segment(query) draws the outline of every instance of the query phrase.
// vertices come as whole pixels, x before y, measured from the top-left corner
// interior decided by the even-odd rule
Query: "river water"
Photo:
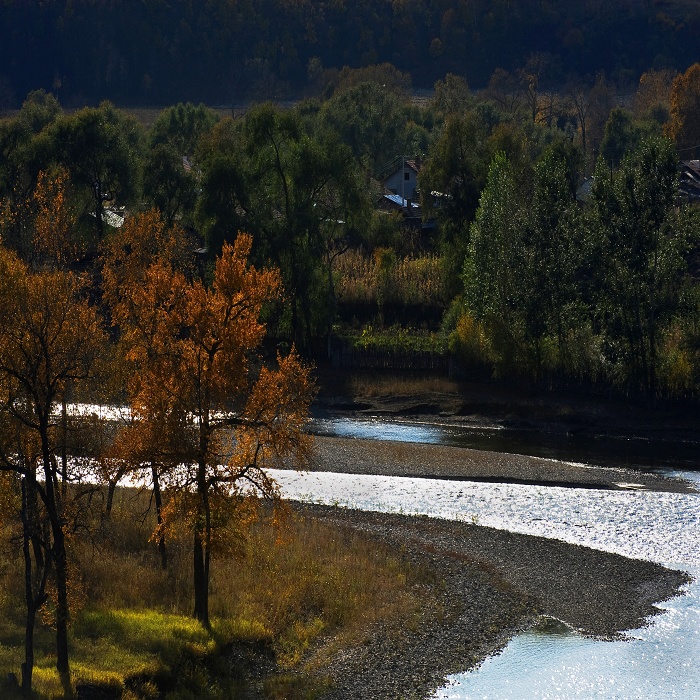
[[[313,420],[313,430],[316,434],[367,439],[380,439],[464,447],[481,450],[525,454],[531,456],[594,464],[610,467],[623,467],[651,471],[693,471],[700,468],[699,452],[700,446],[696,442],[609,436],[604,434],[597,435],[504,429],[497,425],[464,428],[460,426],[433,423],[391,422],[381,418],[355,419],[336,418]]]
[[[487,659],[479,669],[448,678],[448,684],[434,695],[435,700],[508,700],[565,700],[569,698],[623,700],[700,699],[700,546],[700,495],[632,491],[616,491],[375,476],[275,471],[285,497],[349,507],[457,519],[521,533],[553,538],[655,562],[690,572],[696,579],[686,589],[685,594],[661,605],[665,612],[653,618],[647,627],[629,632],[626,640],[610,642],[588,639],[554,622],[515,637],[500,654]],[[319,433],[446,444],[465,444],[474,438],[455,430],[426,425],[392,424],[381,421],[338,421],[316,424]],[[700,484],[700,472],[684,470],[698,465],[689,455],[659,448],[653,459],[647,460],[634,449],[617,451],[610,463],[597,454],[594,463],[606,467],[632,461],[649,469],[679,476]],[[541,456],[564,458],[569,455],[548,444],[541,448],[503,450],[508,436],[499,434],[499,451],[532,453],[540,449],[548,453]]]

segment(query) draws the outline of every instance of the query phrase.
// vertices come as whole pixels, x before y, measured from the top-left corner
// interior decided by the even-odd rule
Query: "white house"
[[[418,174],[420,169],[420,162],[412,159],[401,158],[398,169],[397,168],[386,177],[383,184],[386,190],[400,196],[404,199],[413,200],[417,199]]]

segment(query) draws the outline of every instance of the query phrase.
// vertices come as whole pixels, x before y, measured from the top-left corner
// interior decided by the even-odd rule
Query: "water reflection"
[[[384,420],[380,418],[337,418],[333,419],[314,419],[312,429],[315,434],[365,439],[375,439],[435,444],[517,454],[618,467],[632,468],[653,472],[671,470],[695,471],[700,469],[698,457],[699,445],[691,442],[612,437],[604,435],[582,435],[506,429],[498,427],[474,427]]]
[[[623,700],[689,698],[700,698],[700,676],[696,661],[700,645],[700,562],[685,555],[680,562],[668,557],[662,563],[688,571],[694,577],[685,594],[661,605],[665,612],[652,620],[649,626],[629,633],[629,641],[615,642],[602,642],[584,638],[572,632],[543,633],[541,629],[520,634],[509,643],[501,654],[487,659],[479,669],[450,677],[449,684],[434,695],[435,700],[502,700],[527,698],[531,700],[561,700],[572,698]],[[700,477],[682,474],[700,485]]]

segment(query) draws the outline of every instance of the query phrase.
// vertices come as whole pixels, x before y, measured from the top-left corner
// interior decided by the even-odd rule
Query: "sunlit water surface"
[[[690,572],[695,578],[683,595],[661,605],[665,612],[653,618],[649,626],[629,632],[627,641],[603,642],[585,638],[559,624],[517,635],[499,655],[487,659],[477,670],[452,676],[445,687],[435,692],[434,700],[565,700],[569,698],[619,700],[700,699],[700,495],[617,491],[357,475],[273,471],[287,498],[363,509],[455,519],[526,534],[548,537],[652,561]],[[518,453],[605,466],[628,466],[680,476],[700,485],[697,445],[610,438],[606,436],[545,435],[524,431],[506,431],[493,427],[469,428],[377,420],[315,420],[312,428],[317,434],[459,446],[508,453]],[[81,411],[95,412],[89,405]]]
[[[356,508],[457,519],[521,533],[549,537],[667,565],[700,576],[700,496],[693,494],[613,491],[376,476],[279,471],[274,473],[287,498]],[[500,654],[485,661],[478,670],[450,677],[448,685],[434,694],[436,699],[470,700],[474,699],[563,700],[570,698],[603,698],[607,700],[664,700],[668,698],[700,699],[700,586],[696,578],[685,594],[663,604],[664,614],[655,617],[648,627],[630,632],[627,641],[605,642],[588,639],[570,631],[533,631],[516,636]],[[700,485],[700,476],[697,472],[677,474]]]

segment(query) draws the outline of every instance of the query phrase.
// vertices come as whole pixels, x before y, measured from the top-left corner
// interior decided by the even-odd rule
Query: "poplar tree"
[[[99,318],[88,302],[79,281],[70,273],[63,271],[31,272],[15,255],[0,248],[0,409],[6,428],[0,448],[0,469],[16,474],[23,482],[22,518],[25,532],[25,561],[27,604],[25,659],[22,669],[22,684],[25,694],[30,692],[32,682],[33,652],[31,646],[34,618],[46,599],[45,588],[49,578],[55,583],[56,666],[66,692],[70,694],[68,634],[69,616],[69,585],[67,546],[68,508],[67,475],[55,452],[60,443],[60,424],[56,409],[69,383],[87,379],[104,340]]]
[[[162,474],[166,487],[177,495],[180,511],[191,527],[193,547],[194,617],[209,627],[209,578],[217,522],[225,521],[248,484],[253,493],[276,497],[277,487],[264,468],[290,463],[300,466],[307,462],[312,439],[304,431],[313,390],[309,370],[293,351],[285,357],[278,356],[272,367],[264,361],[262,346],[266,328],[260,318],[263,305],[277,299],[281,292],[280,274],[274,269],[257,269],[248,263],[252,238],[240,233],[232,245],[225,243],[216,262],[212,287],[186,276],[161,257],[148,265],[139,284],[120,289],[126,302],[116,309],[127,358],[139,370],[133,373],[129,389],[129,401],[137,428],[133,438],[142,441],[138,450],[145,454],[159,453],[160,459],[178,467]]]

